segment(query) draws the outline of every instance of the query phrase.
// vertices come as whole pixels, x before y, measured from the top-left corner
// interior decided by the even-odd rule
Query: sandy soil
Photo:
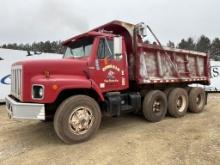
[[[185,117],[177,119],[169,117],[158,123],[150,123],[146,121],[140,116],[130,115],[126,115],[119,118],[107,118],[103,119],[101,127],[95,136],[87,142],[71,145],[65,145],[58,139],[54,132],[52,123],[47,123],[35,121],[15,121],[8,119],[4,106],[0,106],[0,164],[89,164],[129,164],[145,164],[182,165],[220,165],[220,94],[211,94],[208,103],[203,113],[197,114],[188,113]]]

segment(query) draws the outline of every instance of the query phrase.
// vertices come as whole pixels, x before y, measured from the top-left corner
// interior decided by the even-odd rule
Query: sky
[[[186,38],[190,36],[197,40],[199,36],[203,34],[212,39],[216,37],[220,37],[220,0],[136,0],[132,1],[126,0],[112,0],[108,1],[104,0],[0,0],[0,44],[7,43],[29,43],[50,40],[64,40],[73,36],[89,30],[113,20],[121,20],[136,24],[140,22],[144,22],[150,26],[163,44],[166,44],[169,40],[178,43],[182,38]]]

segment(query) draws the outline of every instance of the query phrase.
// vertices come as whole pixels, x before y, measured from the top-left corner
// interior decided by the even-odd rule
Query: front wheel
[[[77,95],[66,99],[58,108],[55,114],[54,121],[54,128],[56,133],[61,140],[66,143],[80,142],[88,139],[96,132],[100,125],[101,121],[101,112],[99,106],[96,101],[92,98],[88,96],[84,95]]]

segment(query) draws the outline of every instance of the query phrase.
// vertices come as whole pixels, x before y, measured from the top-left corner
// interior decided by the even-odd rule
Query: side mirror
[[[114,43],[114,55],[117,56],[121,56],[122,54],[122,37],[120,36],[118,37],[114,37],[113,41]]]

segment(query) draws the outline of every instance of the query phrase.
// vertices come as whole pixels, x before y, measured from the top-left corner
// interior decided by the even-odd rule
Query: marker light
[[[50,76],[50,72],[48,71],[44,71],[44,74],[46,78],[49,78]]]
[[[57,84],[53,84],[52,87],[53,90],[57,90],[58,89],[58,85]]]

